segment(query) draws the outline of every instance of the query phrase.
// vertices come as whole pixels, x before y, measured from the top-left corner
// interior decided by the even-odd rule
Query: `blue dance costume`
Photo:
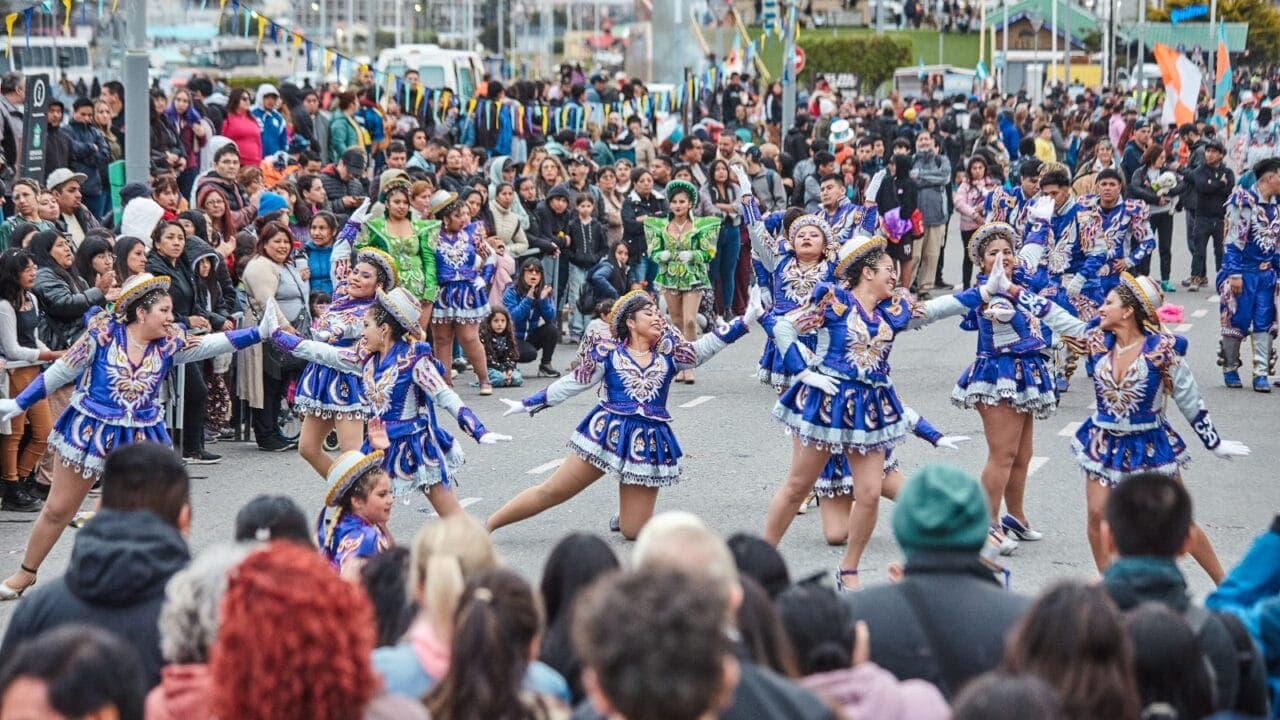
[[[1054,385],[1054,373],[1043,358],[1047,343],[1040,319],[1005,298],[996,297],[982,307],[970,310],[962,320],[961,328],[978,332],[977,353],[974,362],[960,375],[952,394],[952,403],[958,407],[972,409],[979,405],[996,405],[1004,401],[1017,411],[1030,414],[1037,419],[1049,418],[1056,408],[1057,398]],[[979,288],[986,282],[988,276],[980,273],[977,278]],[[1010,314],[1007,320],[1001,318]]]
[[[1001,222],[1009,224],[1020,235],[1026,226],[1029,219],[1027,213],[1031,198],[1025,195],[1023,189],[1019,186],[1007,191],[999,186],[984,196],[982,210],[986,222]]]
[[[173,445],[163,421],[163,407],[158,401],[161,383],[174,365],[201,361],[255,345],[262,340],[257,327],[201,336],[188,334],[182,326],[175,324],[169,336],[149,342],[137,366],[129,358],[125,323],[100,310],[87,320],[87,329],[63,356],[49,367],[14,400],[24,411],[53,391],[72,382],[76,385],[68,406],[55,423],[48,442],[62,458],[63,464],[75,468],[85,479],[102,473],[106,456],[116,448],[140,441]]]
[[[531,414],[554,406],[599,384],[600,401],[578,425],[568,444],[571,451],[599,470],[619,475],[622,484],[661,487],[675,484],[680,480],[682,451],[670,426],[666,400],[675,373],[697,367],[747,333],[748,327],[739,318],[693,342],[686,341],[675,328],[668,326],[654,348],[649,363],[642,365],[632,357],[625,344],[612,336],[591,335],[585,338],[576,370],[522,401]]]
[[[365,413],[360,394],[360,378],[355,374],[346,372],[315,362],[309,362],[300,373],[296,388],[294,407],[299,414],[329,420],[364,420]],[[357,299],[344,294],[345,282],[338,287],[335,299],[312,333],[316,338],[340,348],[349,348],[357,343],[362,332],[364,313],[377,300],[373,296]]]
[[[833,498],[854,495],[854,480],[847,456],[840,454],[831,456],[813,486],[813,493],[819,497]],[[911,432],[934,445],[945,436],[909,406],[904,406],[904,414]],[[898,467],[898,460],[891,448],[886,452],[883,469],[886,474]]]
[[[317,542],[323,555],[335,569],[341,569],[343,562],[350,558],[371,558],[390,548],[392,544],[391,539],[385,529],[371,524],[354,513],[343,512],[332,528],[328,527],[327,509],[321,513],[317,525]]]
[[[1164,411],[1167,400],[1171,397],[1207,449],[1213,450],[1222,442],[1201,397],[1191,369],[1184,359],[1187,346],[1185,338],[1160,331],[1144,330],[1141,353],[1118,379],[1113,367],[1114,334],[1098,328],[1096,319],[1086,322],[1072,316],[1060,306],[1025,291],[1019,294],[1018,303],[1080,348],[1094,362],[1095,412],[1079,428],[1071,445],[1077,462],[1089,478],[1112,488],[1128,475],[1147,470],[1175,476],[1190,459],[1186,444],[1169,423]]]
[[[910,431],[908,418],[889,377],[888,357],[897,334],[980,306],[980,290],[974,289],[922,303],[914,302],[903,288],[868,312],[849,291],[823,284],[814,290],[810,312],[821,312],[821,317],[813,319],[819,327],[818,352],[808,359],[799,351],[797,321],[790,317],[781,318],[775,326],[775,337],[784,356],[787,373],[795,375],[809,369],[836,379],[840,390],[836,397],[799,382],[782,392],[772,415],[803,443],[836,454],[855,452],[862,454],[889,449],[903,441]],[[835,302],[824,302],[831,295]]]
[[[859,233],[870,235],[874,234],[877,228],[879,216],[878,209],[874,206],[856,205],[846,197],[842,197],[834,212],[828,212],[822,207],[822,217],[830,227],[837,243],[850,239],[854,234]]]
[[[441,231],[434,247],[437,281],[439,289],[431,319],[432,323],[453,323],[476,324],[483,322],[489,316],[488,287],[496,269],[496,254],[492,253],[483,261],[477,251],[477,242],[484,242],[480,222],[473,222],[457,233]]]
[[[1234,373],[1240,366],[1240,348],[1243,338],[1251,335],[1253,342],[1253,369],[1255,380],[1268,376],[1272,341],[1277,331],[1277,315],[1276,298],[1278,252],[1280,248],[1280,202],[1275,198],[1265,202],[1253,189],[1237,188],[1227,201],[1227,210],[1223,265],[1215,281],[1219,294],[1220,317],[1225,371]],[[1241,280],[1241,290],[1237,295],[1231,291],[1231,279]]]
[[[1103,208],[1097,195],[1086,195],[1078,199],[1082,221],[1094,224],[1107,248],[1106,261],[1097,268],[1096,276],[1086,279],[1083,292],[1096,307],[1103,303],[1107,294],[1119,284],[1120,273],[1113,270],[1112,265],[1116,260],[1124,260],[1125,272],[1136,267],[1156,249],[1156,239],[1149,221],[1149,209],[1145,201],[1134,199],[1122,199],[1110,208]]]
[[[438,405],[455,417],[461,429],[478,441],[487,431],[479,419],[444,381],[437,361],[428,343],[399,341],[384,355],[371,354],[360,344],[342,348],[312,340],[305,340],[278,330],[271,339],[282,350],[316,363],[361,376],[363,395],[370,417],[379,417],[384,423],[391,445],[384,450],[383,468],[391,478],[394,493],[399,497],[409,490],[426,489],[441,483],[450,486],[454,475],[464,462],[464,454],[451,435],[439,425],[434,407]],[[367,438],[361,451],[368,454],[372,449]]]

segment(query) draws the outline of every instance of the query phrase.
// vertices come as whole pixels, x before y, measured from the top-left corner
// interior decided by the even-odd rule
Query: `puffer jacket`
[[[66,350],[85,329],[85,313],[92,307],[105,307],[106,301],[104,293],[96,287],[90,287],[77,277],[74,285],[50,268],[42,267],[37,270],[34,289],[43,311],[40,328],[40,338],[51,350]]]
[[[86,175],[86,180],[81,183],[82,196],[98,196],[104,191],[103,178],[105,168],[112,161],[106,140],[101,131],[89,124],[70,121],[59,131],[69,143],[70,149],[69,169]]]

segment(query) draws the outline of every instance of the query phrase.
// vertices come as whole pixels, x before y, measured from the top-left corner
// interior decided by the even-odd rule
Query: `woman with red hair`
[[[289,542],[276,542],[248,556],[230,577],[223,601],[221,626],[210,657],[215,716],[243,720],[272,720],[286,717],[301,720],[349,720],[364,716],[380,685],[369,660],[375,641],[374,614],[361,588],[342,580],[314,550]],[[411,710],[401,709],[402,717],[415,717]]]

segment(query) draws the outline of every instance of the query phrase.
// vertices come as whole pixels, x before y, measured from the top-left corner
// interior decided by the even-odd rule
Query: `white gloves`
[[[279,317],[280,313],[278,305],[275,299],[271,298],[267,302],[263,310],[262,316],[258,324],[261,339],[265,341],[269,341],[273,333],[281,327]]]
[[[983,315],[993,322],[1008,323],[1012,320],[1016,312],[1012,304],[1006,298],[992,298],[983,312]]]
[[[1250,448],[1245,444],[1239,441],[1223,440],[1212,451],[1217,457],[1229,460],[1235,457],[1242,457],[1250,455]]]
[[[371,215],[371,207],[372,203],[371,199],[367,198],[348,216],[348,221],[361,226]]]
[[[483,277],[478,276],[472,280],[473,287],[474,287],[479,291],[484,291],[487,286],[485,281]]]
[[[485,445],[493,445],[500,442],[513,440],[511,436],[501,434],[493,432],[487,432],[478,439],[478,443]]]
[[[1075,274],[1067,284],[1065,288],[1068,296],[1073,299],[1079,296],[1083,289],[1086,280],[1082,274]]]
[[[506,398],[500,398],[498,399],[507,406],[506,412],[504,410],[503,417],[519,413],[525,413],[532,414],[531,409],[526,407],[522,402],[517,401]]]
[[[14,417],[23,412],[23,411],[14,398],[0,398],[0,421],[6,421]]]
[[[871,178],[864,194],[864,197],[870,200],[874,200],[878,194],[879,189],[883,181],[887,174],[887,169],[881,169]]]
[[[1011,282],[1004,270],[1002,259],[1004,254],[999,252],[992,269],[980,291],[984,300],[988,300],[1005,292],[1010,288]]]
[[[693,254],[691,251],[681,251],[676,256],[678,261],[682,263],[689,263],[693,256]]]
[[[1028,215],[1033,219],[1043,221],[1048,221],[1053,217],[1054,209],[1054,203],[1053,199],[1047,196],[1040,196],[1033,201],[1028,211]]]
[[[653,260],[658,263],[664,263],[669,262],[672,256],[671,252],[666,250],[657,252],[653,256]]]
[[[750,178],[740,166],[735,164],[729,167],[736,180],[739,193],[739,197],[743,197],[753,194]]]
[[[839,387],[838,383],[835,379],[810,370],[804,370],[796,376],[796,381],[830,395],[835,395],[839,392]]]
[[[971,439],[969,436],[953,436],[947,435],[939,439],[936,444],[936,447],[954,450],[958,450],[958,445]]]
[[[761,292],[760,286],[756,285],[751,287],[749,291],[749,296],[748,305],[745,310],[742,317],[743,322],[749,325],[759,320],[765,312]]]

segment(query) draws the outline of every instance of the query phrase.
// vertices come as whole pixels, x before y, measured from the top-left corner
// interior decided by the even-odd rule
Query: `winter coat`
[[[337,163],[348,148],[364,149],[359,126],[354,119],[339,111],[331,112],[328,141],[328,160],[332,163]]]
[[[568,261],[574,266],[584,270],[589,270],[603,257],[606,251],[606,235],[603,227],[598,221],[591,219],[585,224],[575,216],[568,226],[568,235],[569,243],[567,251]]]
[[[1259,536],[1221,584],[1206,600],[1207,607],[1220,612],[1230,612],[1239,617],[1267,660],[1268,674],[1267,681],[1270,687],[1273,718],[1280,712],[1280,571],[1280,515],[1268,531]]]
[[[640,258],[647,256],[647,242],[642,222],[636,218],[647,216],[651,217],[665,215],[667,211],[667,203],[663,194],[655,188],[648,197],[642,197],[634,190],[627,195],[623,205],[624,239],[628,246],[633,264]]]
[[[243,114],[229,113],[224,120],[221,134],[234,142],[239,153],[242,167],[256,167],[263,160],[262,134],[260,125],[253,115],[247,113]]]
[[[944,157],[935,153],[917,153],[912,168],[913,177],[918,189],[918,206],[921,211],[924,226],[937,226],[946,225],[949,217],[946,192],[951,179],[951,167],[949,161]]]
[[[174,322],[189,326],[189,317],[196,316],[209,320],[208,313],[198,301],[196,280],[191,265],[179,257],[175,265],[171,265],[153,249],[147,259],[145,271],[157,276],[166,276],[170,278],[169,295],[172,300]]]
[[[284,116],[277,110],[268,111],[262,107],[263,100],[269,94],[275,94],[280,97],[275,87],[269,84],[263,84],[257,89],[255,107],[251,108],[251,113],[261,127],[261,149],[263,157],[269,157],[279,152],[287,149],[289,143],[287,126]]]
[[[551,297],[532,299],[525,295],[518,294],[514,284],[503,293],[503,304],[511,315],[513,328],[517,338],[523,340],[527,339],[530,334],[546,323],[554,325],[556,319],[556,310],[554,292]]]
[[[66,350],[85,329],[84,315],[92,306],[105,307],[106,301],[103,292],[95,287],[89,286],[76,276],[76,285],[71,285],[51,268],[41,267],[37,271],[34,289],[43,311],[40,328],[40,338],[51,350]]]
[[[220,331],[227,320],[242,310],[225,258],[199,236],[188,236],[184,250],[183,262],[190,268],[197,287],[197,302],[205,302],[203,308],[215,332]],[[215,280],[211,287],[195,273],[196,262],[203,257],[211,257],[213,261],[213,276]]]
[[[86,175],[87,179],[81,183],[82,196],[92,196],[104,193],[103,171],[111,161],[111,155],[105,137],[101,131],[89,124],[76,122],[72,120],[58,132],[69,142],[69,160],[68,169]]]
[[[137,650],[150,688],[160,683],[162,664],[157,621],[169,579],[190,562],[190,552],[178,528],[148,510],[121,510],[101,509],[76,535],[66,574],[31,589],[17,605],[0,648],[0,656],[11,657],[19,642],[66,624],[84,623],[113,632]]]
[[[519,257],[528,253],[530,248],[530,242],[520,222],[520,217],[516,211],[519,206],[518,200],[513,201],[511,208],[503,209],[494,199],[490,199],[489,206],[494,224],[494,233],[506,246],[507,254],[513,257]]]
[[[966,681],[998,666],[1004,654],[1004,637],[1030,606],[1030,599],[1003,589],[973,551],[916,552],[908,559],[902,583],[877,586],[843,596],[853,619],[866,621],[873,638],[882,638],[872,643],[871,660],[901,680],[920,679],[933,683],[950,699]],[[905,593],[911,592],[928,621],[922,622]],[[948,673],[939,659],[950,657],[954,665]],[[945,643],[947,650],[933,649],[934,643]]]
[[[348,180],[343,180],[338,174],[336,164],[326,167],[321,171],[320,176],[326,194],[328,210],[338,216],[340,221],[344,221],[353,209],[343,206],[342,199],[347,196],[362,197],[369,197],[369,188],[364,179],[353,173],[349,173]]]

